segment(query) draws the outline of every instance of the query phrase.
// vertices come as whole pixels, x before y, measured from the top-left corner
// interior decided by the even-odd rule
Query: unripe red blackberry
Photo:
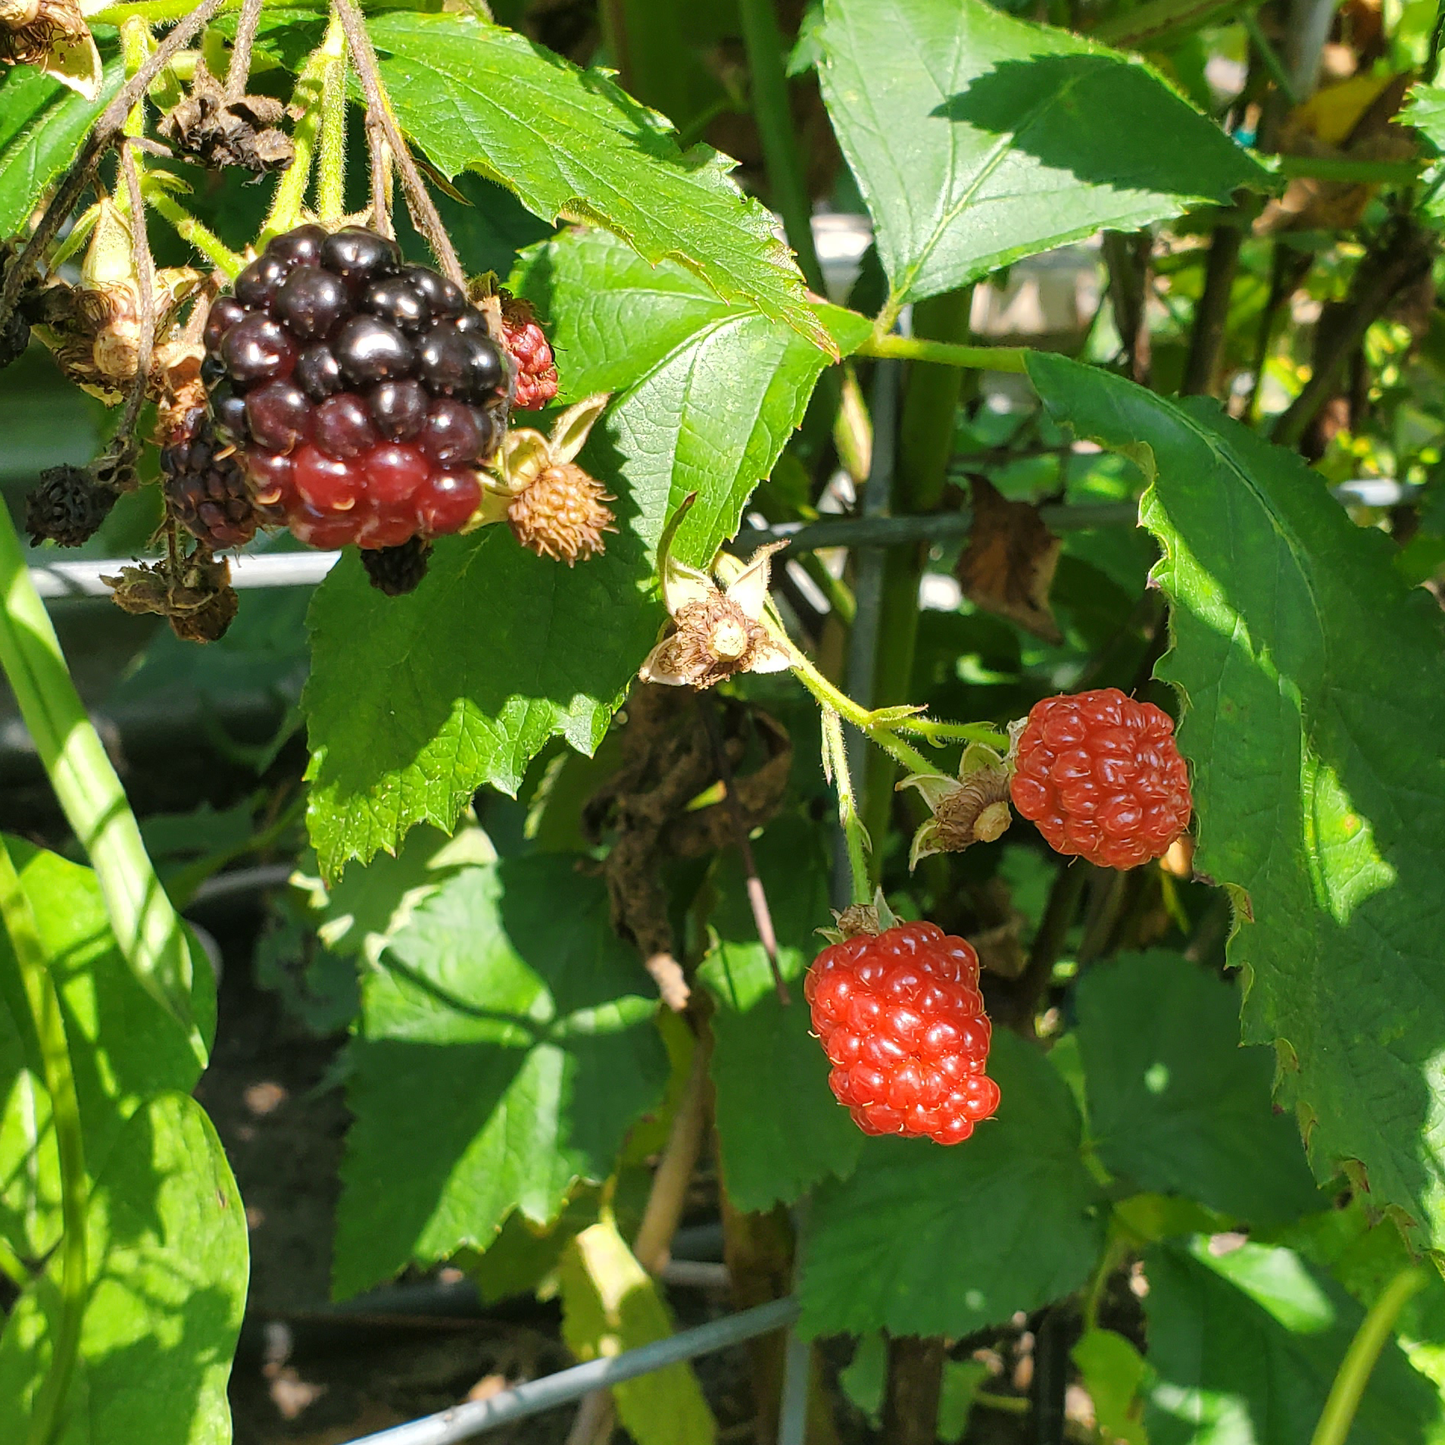
[[[395,243],[359,226],[330,233],[306,225],[276,239],[238,276],[234,295],[215,302],[205,330],[213,416],[223,436],[237,447],[238,465],[266,519],[280,514],[300,539],[313,546],[333,547],[351,542],[377,551],[461,529],[471,521],[482,495],[475,469],[497,452],[508,380],[508,363],[480,311],[470,307],[460,287],[424,267],[403,265]]]
[[[1135,701],[1113,688],[1042,700],[1032,709],[1017,742],[1011,796],[1020,815],[1035,822],[1047,842],[1059,853],[1081,856],[1100,866],[1124,870],[1163,855],[1189,825],[1192,809],[1187,767],[1176,748],[1172,719],[1152,703]]]
[[[529,303],[523,300],[504,295],[501,304],[504,346],[513,363],[516,373],[513,406],[518,409],[540,409],[554,399],[558,390],[558,377],[552,348]]]
[[[979,963],[975,950],[963,939],[946,935],[936,924],[902,923],[880,933],[860,932],[824,949],[813,962],[803,985],[814,1028],[832,1065],[829,1086],[865,1133],[931,1138],[944,1145],[968,1139],[977,1123],[993,1115],[1001,1098],[997,1085],[984,1074],[992,1031],[978,987]]]
[[[189,532],[214,552],[240,546],[252,539],[259,520],[242,467],[232,449],[221,445],[205,412],[198,409],[187,416],[173,441],[161,450],[160,461],[164,493],[170,514]]]

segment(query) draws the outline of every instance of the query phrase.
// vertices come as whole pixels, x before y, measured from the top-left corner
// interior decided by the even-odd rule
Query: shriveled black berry
[[[239,445],[249,439],[246,406],[246,398],[232,391],[230,387],[223,383],[210,394],[210,404],[216,428],[233,442]]]
[[[430,307],[419,289],[400,276],[381,278],[369,284],[361,296],[359,304],[362,310],[368,312],[408,333],[417,333],[431,320]]]
[[[219,446],[205,413],[193,413],[184,425],[191,437],[163,449],[160,459],[164,492],[170,512],[184,528],[214,551],[245,544],[255,534],[258,520],[237,454]]]
[[[350,309],[350,295],[344,282],[326,270],[308,265],[299,265],[291,273],[277,294],[272,309],[274,314],[297,339],[304,341],[320,340],[326,337]]]
[[[97,485],[88,470],[69,465],[63,465],[42,470],[38,487],[27,496],[25,507],[25,526],[34,545],[48,539],[67,547],[80,546],[91,538],[105,520],[116,500],[115,491]]]
[[[341,390],[345,383],[339,364],[333,351],[325,345],[315,344],[302,350],[295,366],[294,378],[312,400],[319,402]]]
[[[397,546],[361,550],[361,559],[372,586],[389,596],[399,596],[414,590],[422,580],[426,572],[432,547],[430,542],[414,537]]]
[[[238,275],[234,284],[234,295],[244,306],[261,309],[270,307],[290,271],[290,263],[273,254],[267,253],[247,265]]]
[[[25,351],[29,343],[31,332],[29,323],[18,309],[11,315],[7,324],[0,333],[0,369],[7,367],[20,357]]]
[[[342,324],[332,344],[333,351],[344,375],[354,383],[365,384],[404,377],[409,374],[414,363],[414,348],[397,328],[369,315],[356,315]]]
[[[296,347],[282,327],[267,315],[255,313],[240,321],[226,333],[221,346],[221,356],[231,380],[238,385],[245,386],[290,375],[296,359]]]
[[[304,224],[272,239],[266,248],[265,255],[276,257],[287,263],[314,266],[320,264],[322,247],[327,238],[327,232],[320,226],[313,224]]]
[[[234,297],[220,297],[211,303],[203,333],[203,340],[207,350],[213,356],[219,356],[222,338],[230,328],[249,314],[247,308]]]
[[[321,265],[359,289],[365,282],[395,269],[400,259],[399,247],[371,230],[359,227],[345,227],[329,236],[321,246]]]
[[[383,437],[396,441],[407,440],[417,435],[427,417],[431,399],[420,383],[412,378],[398,381],[380,383],[369,392],[368,401],[373,421]]]
[[[402,268],[401,276],[420,293],[425,301],[434,320],[458,319],[467,309],[466,295],[457,284],[424,266],[412,265]]]

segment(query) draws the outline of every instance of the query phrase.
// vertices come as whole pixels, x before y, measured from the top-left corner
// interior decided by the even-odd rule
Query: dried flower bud
[[[572,462],[547,468],[508,501],[507,519],[517,541],[540,556],[566,561],[569,566],[605,551],[603,533],[616,531],[614,515],[604,503],[615,499],[603,486]]]
[[[190,92],[159,122],[157,130],[181,152],[197,159],[210,170],[232,165],[258,174],[286,169],[295,157],[292,139],[277,127],[285,112],[282,102],[269,97],[250,95],[229,99],[222,84],[212,76],[203,61],[198,61]]]
[[[134,614],[157,614],[167,617],[176,635],[184,640],[203,642],[219,640],[237,612],[238,598],[230,583],[229,562],[213,557],[202,548],[189,557],[123,567],[119,576],[101,579],[114,590],[112,600],[126,612]]]
[[[960,852],[976,843],[995,841],[1012,823],[1009,796],[1010,769],[994,750],[974,743],[965,749],[957,780],[938,773],[913,774],[896,786],[917,788],[925,798],[931,814],[914,836],[909,865],[913,868],[921,858],[940,852]]]
[[[871,903],[853,903],[840,912],[834,911],[834,926],[815,930],[829,943],[837,944],[860,935],[876,935],[898,924],[899,920],[878,888]]]

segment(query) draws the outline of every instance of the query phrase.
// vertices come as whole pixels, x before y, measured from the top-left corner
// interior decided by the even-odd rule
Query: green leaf
[[[147,1102],[127,1123],[96,1182],[89,1207],[87,1237],[88,1290],[78,1360],[58,1445],[216,1445],[231,1438],[226,1388],[245,1305],[248,1268],[247,1228],[243,1206],[219,1139],[199,1105],[182,1093],[161,1093]],[[0,1440],[23,1441],[32,1401],[47,1371],[59,1304],[59,1256],[16,1303],[0,1341]]]
[[[1445,629],[1433,596],[1405,588],[1392,567],[1393,544],[1380,532],[1355,527],[1303,461],[1230,421],[1206,400],[1166,401],[1126,382],[1058,358],[1035,356],[1028,370],[1051,412],[1085,435],[1134,457],[1152,480],[1140,513],[1166,554],[1155,575],[1172,604],[1174,650],[1160,669],[1187,700],[1179,745],[1193,766],[1199,842],[1195,867],[1230,888],[1244,917],[1229,947],[1230,962],[1245,969],[1244,1035],[1247,1042],[1277,1042],[1280,1102],[1299,1110],[1316,1175],[1329,1179],[1344,1161],[1361,1161],[1373,1206],[1395,1211],[1418,1245],[1445,1245],[1445,1086],[1438,1063],[1445,1036],[1445,968],[1432,901],[1445,896],[1445,861],[1439,821],[1445,810],[1445,696],[1437,681]]]
[[[22,67],[11,70],[0,87],[0,237],[17,234],[47,188],[76,155],[97,117],[122,84],[125,69],[118,55],[106,63],[98,96],[92,102],[34,69]]]
[[[946,1148],[925,1140],[869,1139],[849,1180],[822,1184],[814,1198],[801,1277],[802,1327],[809,1336],[884,1328],[896,1334],[964,1336],[1070,1293],[1086,1280],[1102,1243],[1102,1229],[1093,1209],[1099,1193],[1080,1155],[1081,1120],[1065,1084],[1041,1052],[1006,1030],[994,1034],[988,1070],[1004,1095],[996,1121],[982,1124],[968,1141]]]
[[[1294,1120],[1271,1111],[1272,1055],[1260,1049],[1242,1051],[1238,1044],[1239,997],[1235,987],[1175,954],[1159,950],[1117,958],[1088,968],[1077,986],[1077,1036],[1087,1080],[1090,1119],[1101,1159],[1108,1168],[1148,1191],[1180,1194],[1240,1220],[1264,1225],[1326,1207],[1307,1166]]]
[[[1143,1359],[1130,1341],[1113,1331],[1095,1328],[1087,1331],[1072,1348],[1071,1357],[1078,1368],[1093,1404],[1096,1421],[1101,1431],[1130,1445],[1146,1445],[1146,1438],[1138,1419],[1137,1394],[1147,1369]]]
[[[334,1284],[338,1295],[352,1294],[397,1272],[409,1262],[432,1263],[467,1245],[485,1249],[514,1208],[537,1225],[556,1218],[576,1180],[605,1180],[629,1126],[661,1097],[670,1068],[653,1020],[658,1003],[635,953],[614,937],[602,881],[578,874],[574,856],[546,855],[461,870],[420,907],[364,982],[361,1033],[351,1049],[348,1100],[355,1120],[348,1138],[335,1248]]]
[[[1129,230],[1181,212],[1197,201],[1227,202],[1236,187],[1269,183],[1265,171],[1145,65],[1072,34],[1012,19],[981,0],[903,0],[884,6],[869,0],[826,0],[820,83],[836,132],[874,219],[878,249],[897,305],[952,290],[1010,262],[1108,228]]]
[[[49,957],[60,998],[76,1083],[87,1169],[93,1179],[105,1168],[126,1121],[149,1096],[163,1089],[190,1091],[201,1071],[185,1030],[137,980],[115,943],[93,871],[19,840],[6,839]],[[25,1259],[41,1259],[53,1248],[60,1235],[59,1178],[55,1144],[38,1046],[19,971],[6,934],[0,931],[0,1237]],[[196,969],[191,1006],[208,1036],[214,1014],[214,977],[208,966]]]
[[[529,209],[548,220],[569,220],[602,226],[623,239],[649,262],[677,261],[699,275],[726,301],[743,303],[797,331],[811,343],[836,358],[837,347],[806,300],[801,275],[760,203],[746,198],[727,175],[734,163],[703,145],[680,153],[667,122],[626,95],[601,72],[584,72],[514,32],[467,17],[393,12],[368,21],[374,42],[386,56],[381,68],[403,128],[449,176],[474,167],[510,186]]]
[[[826,358],[797,334],[749,309],[721,304],[701,282],[676,265],[649,266],[612,236],[565,235],[530,255],[521,283],[552,324],[568,399],[601,388],[619,393],[578,460],[617,496],[618,536],[609,537],[606,553],[569,569],[521,549],[503,526],[439,542],[427,577],[415,592],[392,600],[371,589],[357,560],[347,557],[319,589],[312,607],[313,667],[305,698],[313,753],[308,821],[324,874],[333,875],[347,860],[394,850],[410,826],[424,821],[448,830],[479,787],[489,784],[514,794],[528,762],[556,734],[587,754],[594,750],[665,616],[654,598],[653,553],[666,519],[691,491],[699,497],[675,545],[680,560],[703,565],[736,529],[748,494],[772,466],[801,417]],[[828,322],[853,345],[862,319],[836,308],[821,308]]]
[[[1426,137],[1438,152],[1445,152],[1445,87],[1420,83],[1412,87],[1398,120],[1413,127]]]
[[[1144,1419],[1151,1445],[1308,1445],[1337,1370],[1364,1313],[1340,1288],[1308,1270],[1291,1251],[1249,1244],[1216,1259],[1202,1238],[1192,1247],[1161,1245],[1146,1256],[1149,1364],[1157,1374]],[[1440,1438],[1442,1404],[1433,1386],[1410,1367],[1394,1340],[1389,1340],[1375,1367],[1349,1435],[1351,1445],[1413,1445]]]
[[[820,1179],[832,1175],[847,1177],[856,1163],[865,1137],[827,1087],[829,1065],[811,1028],[800,980],[824,942],[815,930],[828,924],[828,860],[819,831],[799,816],[787,816],[773,823],[753,845],[758,874],[765,890],[779,946],[779,968],[790,989],[791,1005],[781,1005],[747,898],[744,872],[735,851],[725,856],[715,883],[720,900],[711,920],[715,943],[698,974],[716,1000],[711,1071],[716,1090],[716,1119],[723,1172],[731,1204],[744,1211],[766,1211],[779,1202],[791,1204]]]
[[[611,1356],[669,1337],[674,1332],[668,1310],[657,1287],[628,1248],[610,1218],[589,1227],[574,1238],[564,1254],[559,1272],[564,1315],[562,1336],[579,1361]],[[619,1419],[637,1445],[711,1445],[717,1434],[716,1423],[690,1364],[682,1362],[612,1387]]]

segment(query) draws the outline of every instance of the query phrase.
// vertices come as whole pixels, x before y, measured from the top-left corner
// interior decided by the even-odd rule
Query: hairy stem
[[[345,214],[346,138],[347,105],[346,88],[347,67],[344,55],[328,56],[324,71],[319,143],[317,158],[317,216],[324,223],[338,220]]]
[[[857,349],[856,355],[933,363],[951,367],[1023,374],[1032,348],[974,346],[926,338],[875,334]]]
[[[244,258],[228,248],[203,222],[193,216],[167,192],[157,186],[145,187],[147,205],[167,222],[182,239],[207,258],[213,266],[232,281],[246,263]]]
[[[244,97],[249,76],[254,43],[262,8],[262,0],[243,0],[224,86],[225,95],[228,101],[235,101]]]
[[[839,819],[846,841],[851,883],[850,902],[865,905],[873,897],[868,861],[870,841],[857,809],[839,714],[832,708],[825,706],[821,714],[825,773],[834,781],[838,796]]]
[[[8,512],[0,508],[0,662],[65,816],[94,867],[119,948],[140,982],[189,1031],[196,1056],[204,1061],[206,1048],[192,1021],[190,1003],[192,960],[183,928],[150,862],[123,789],[70,677],[54,629],[30,578],[21,546]]]
[[[811,213],[803,164],[789,104],[783,42],[772,0],[740,0],[740,12],[752,84],[753,113],[760,135],[773,204],[783,220],[784,228],[808,286],[821,295],[824,290],[824,281],[812,234]]]
[[[1412,1265],[1398,1273],[1369,1309],[1342,1361],[1311,1440],[1311,1445],[1345,1445],[1361,1399],[1375,1365],[1402,1308],[1427,1281],[1423,1268]]]
[[[60,1175],[62,1221],[60,1307],[47,1374],[35,1399],[27,1436],[27,1445],[51,1445],[61,1435],[63,1409],[77,1359],[87,1294],[86,1210],[88,1193],[79,1107],[59,997],[33,911],[4,840],[0,836],[0,911],[20,972],[38,1040],[45,1085],[50,1096]]]
[[[149,244],[146,211],[141,189],[140,174],[132,146],[124,141],[120,149],[119,164],[129,204],[133,254],[139,294],[141,329],[137,351],[136,376],[117,428],[117,435],[123,444],[128,447],[148,389],[157,323],[155,288],[155,269]]]
[[[301,116],[291,131],[295,158],[277,182],[271,208],[258,239],[258,246],[293,228],[299,220],[309,182],[326,90],[326,79],[332,67],[345,61],[346,43],[339,17],[333,12],[321,44],[308,58],[298,75],[292,93],[292,106],[301,109]]]
[[[403,136],[382,83],[378,59],[360,12],[351,0],[333,0],[335,14],[339,17],[360,81],[370,115],[380,124],[392,150],[413,224],[425,239],[446,276],[460,286],[465,286],[466,277],[458,257]]]

